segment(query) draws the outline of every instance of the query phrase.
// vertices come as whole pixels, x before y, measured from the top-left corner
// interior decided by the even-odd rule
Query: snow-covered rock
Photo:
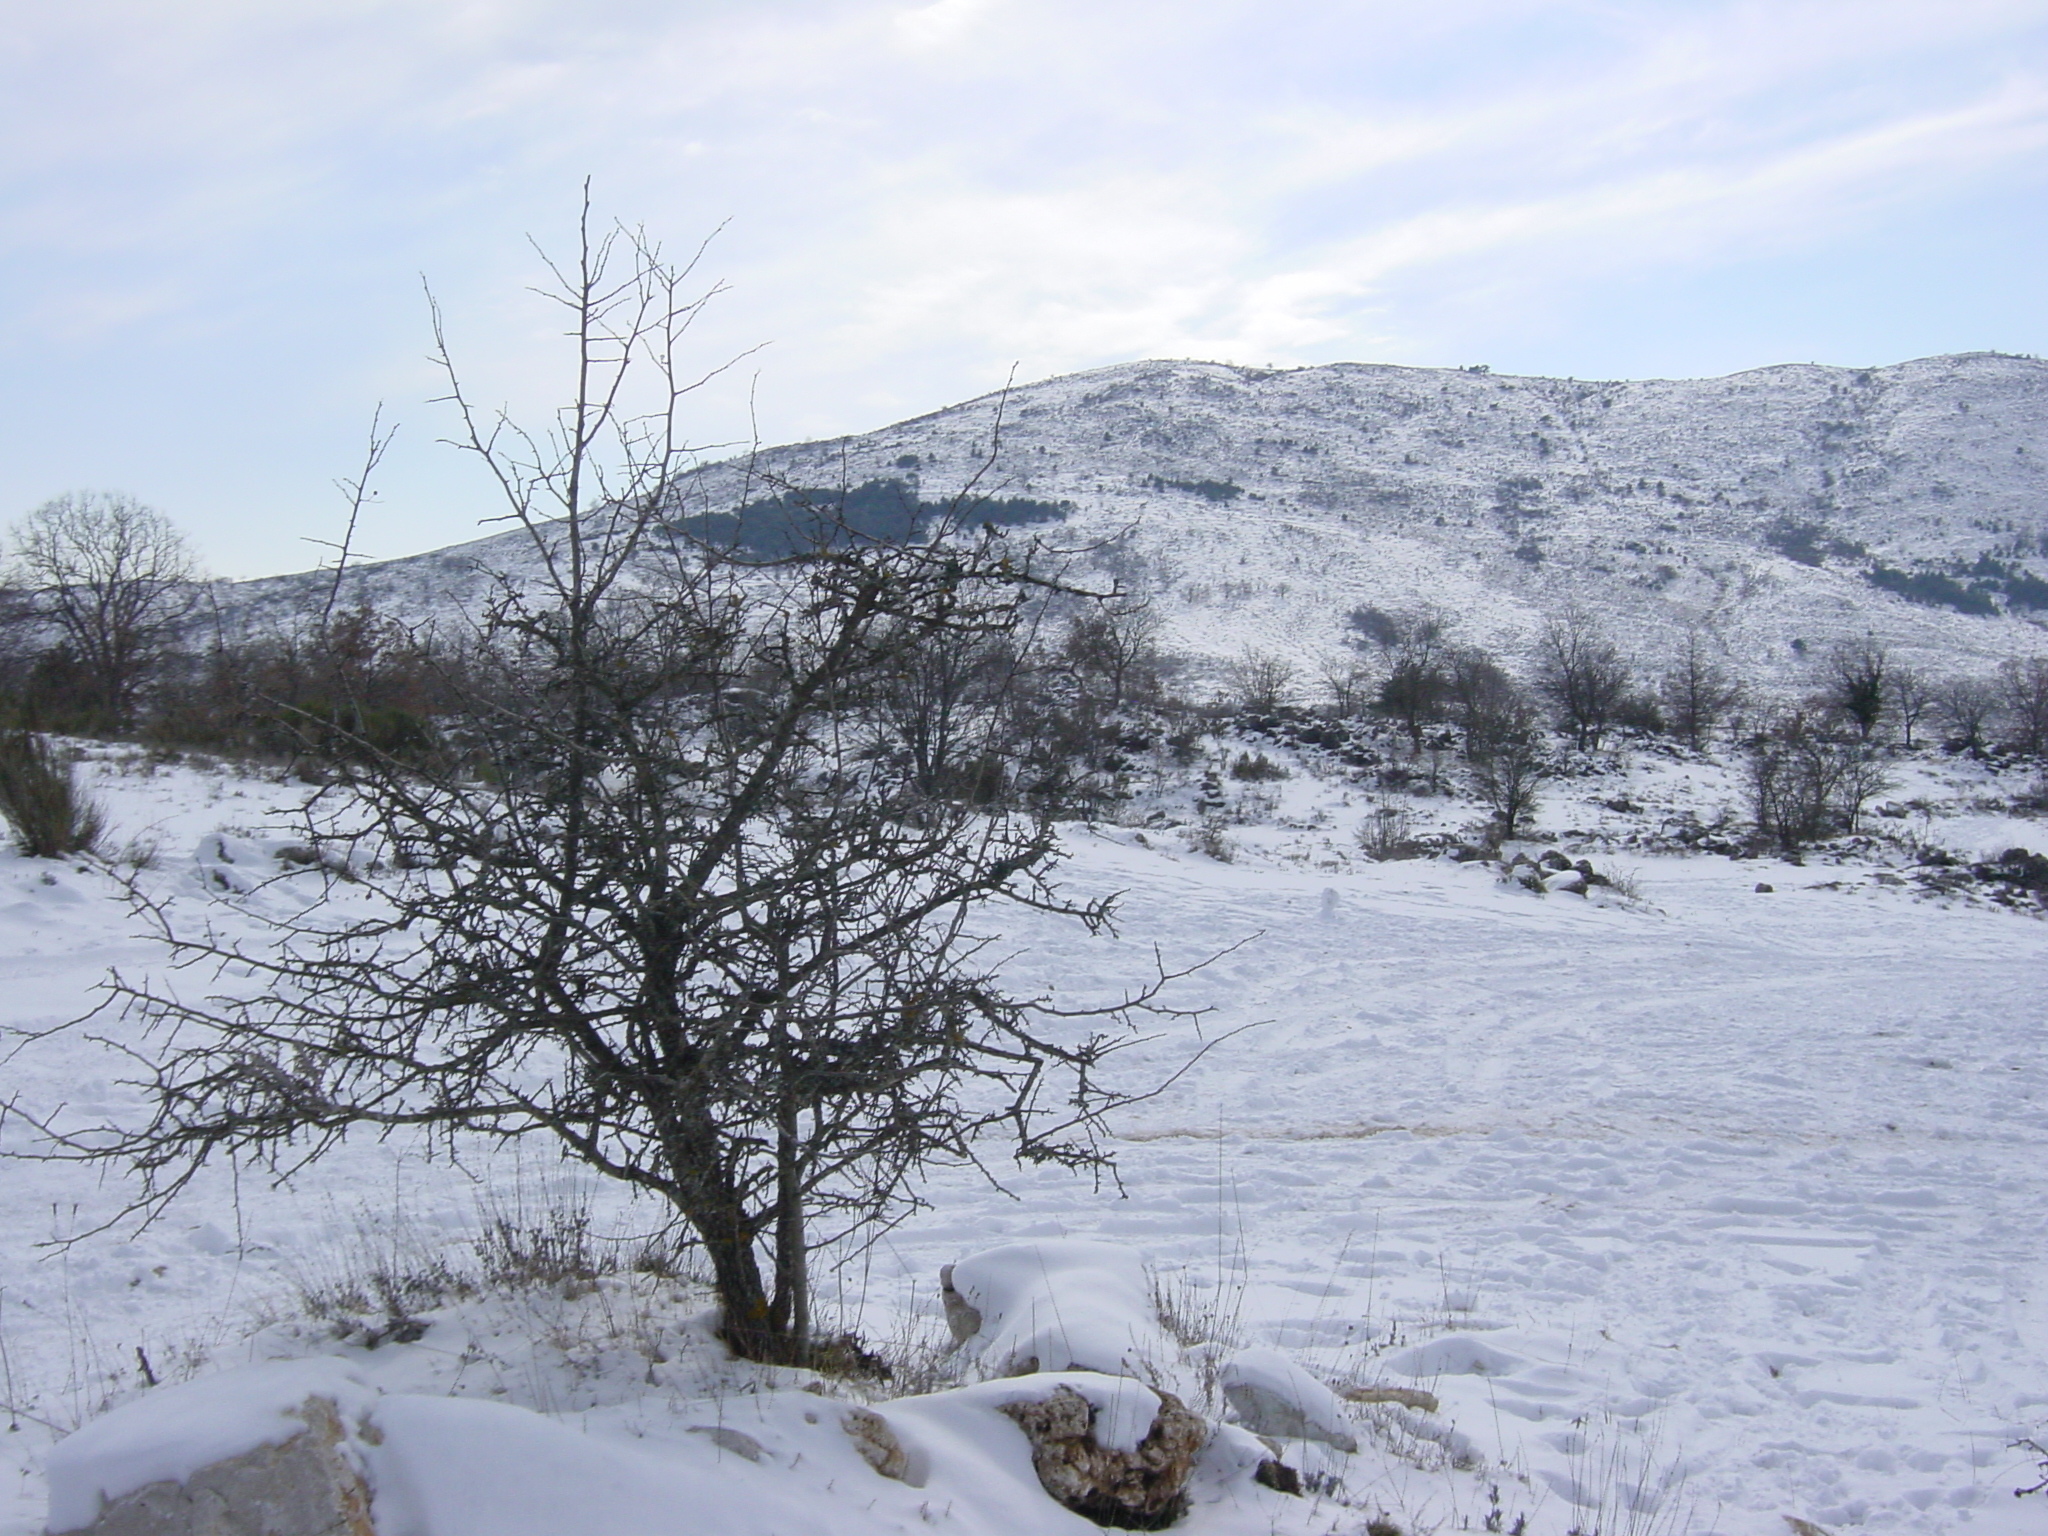
[[[336,1360],[316,1359],[248,1367],[147,1393],[86,1425],[57,1445],[49,1459],[49,1533],[90,1531],[104,1536],[371,1536],[358,1433],[377,1396],[358,1375]]]
[[[602,1531],[608,1536],[673,1536],[678,1529],[744,1536],[802,1531],[820,1536],[881,1536],[948,1509],[948,1528],[968,1536],[1073,1536],[1085,1528],[1069,1510],[1144,1518],[1184,1507],[1196,1482],[1205,1500],[1267,1497],[1254,1484],[1256,1449],[1226,1432],[1211,1456],[1212,1427],[1171,1396],[1126,1378],[1074,1372],[1013,1378],[893,1402],[880,1409],[849,1407],[800,1391],[771,1391],[726,1406],[748,1426],[694,1424],[627,1440],[509,1404],[403,1392],[379,1394],[347,1363],[320,1358],[247,1367],[152,1391],[96,1420],[61,1444],[51,1460],[50,1533],[104,1536],[561,1536],[564,1531]]]
[[[951,1266],[950,1286],[976,1315],[977,1327],[961,1347],[983,1376],[1001,1377],[1037,1372],[1074,1370],[1143,1378],[1158,1374],[1178,1353],[1159,1323],[1142,1262],[1135,1253],[1113,1244],[1079,1240],[1046,1240],[1007,1246],[972,1256]]]
[[[1388,1369],[1415,1377],[1430,1377],[1444,1375],[1504,1376],[1512,1374],[1526,1363],[1521,1358],[1469,1334],[1451,1334],[1389,1355],[1382,1362]]]
[[[1277,1438],[1316,1440],[1351,1454],[1359,1448],[1341,1401],[1330,1389],[1276,1349],[1260,1347],[1238,1351],[1223,1366],[1218,1379],[1227,1402],[1242,1424],[1256,1433]]]

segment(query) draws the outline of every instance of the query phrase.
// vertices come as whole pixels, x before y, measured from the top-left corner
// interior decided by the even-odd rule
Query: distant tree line
[[[1247,654],[1231,671],[1234,703],[1252,716],[1311,707],[1337,719],[1385,721],[1415,759],[1462,759],[1472,791],[1494,812],[1500,836],[1519,833],[1543,783],[1571,771],[1573,754],[1599,753],[1616,733],[1668,740],[1691,750],[1732,749],[1741,754],[1756,836],[1786,849],[1857,828],[1865,806],[1890,785],[1884,766],[1891,753],[1936,743],[1949,752],[2048,757],[2048,657],[2015,659],[1985,674],[1923,672],[1874,639],[1841,642],[1819,657],[1810,689],[1797,699],[1767,698],[1746,683],[1724,640],[1707,626],[1688,627],[1653,663],[1629,656],[1585,609],[1571,607],[1547,620],[1520,666],[1457,637],[1455,621],[1440,609],[1361,606],[1346,617],[1341,650],[1322,670],[1319,690],[1308,686],[1292,665],[1271,655]]]
[[[1654,661],[1628,655],[1586,609],[1570,607],[1544,623],[1528,656],[1511,661],[1463,638],[1443,610],[1358,607],[1346,619],[1339,649],[1313,684],[1284,658],[1249,653],[1230,666],[1221,697],[1193,698],[1176,686],[1187,671],[1161,648],[1157,615],[1132,596],[1077,602],[1051,593],[1001,632],[911,644],[858,702],[875,733],[871,751],[901,765],[920,795],[986,807],[1023,806],[1051,815],[1093,815],[1118,798],[1138,757],[1170,736],[1186,741],[1220,710],[1258,716],[1309,709],[1344,721],[1383,720],[1417,759],[1463,762],[1470,787],[1511,837],[1526,824],[1542,786],[1621,733],[1742,752],[1757,836],[1788,848],[1856,826],[1893,748],[2048,756],[2048,658],[2017,659],[1984,674],[1922,672],[1873,639],[1840,643],[1815,658],[1813,688],[1795,701],[1765,699],[1746,683],[1724,640],[1707,626],[1684,629]],[[313,592],[297,619],[252,630],[217,612],[182,535],[163,515],[119,494],[60,496],[15,524],[0,626],[0,719],[12,730],[114,736],[277,761],[317,775],[366,752],[417,765],[458,763],[474,748],[454,721],[492,659],[480,652],[477,627],[410,624],[367,603],[337,604],[338,584]],[[796,548],[913,547],[928,539],[942,508],[891,479],[832,493],[792,488],[750,502],[726,519],[647,520],[667,538],[725,550],[737,561],[785,561]],[[1057,521],[1057,504],[1009,500],[973,503],[953,517],[952,535]]]
[[[0,723],[14,730],[114,738],[276,762],[315,774],[368,753],[420,766],[460,762],[474,747],[457,721],[481,674],[498,665],[471,622],[410,622],[367,601],[336,603],[336,587],[309,588],[301,613],[257,628],[218,610],[181,534],[164,515],[118,494],[62,496],[16,523],[0,621]],[[1047,588],[1015,625],[983,635],[938,631],[900,648],[898,664],[869,682],[859,703],[875,733],[872,752],[899,761],[925,796],[1083,815],[1112,795],[1132,752],[1152,744],[1171,666],[1156,642],[1158,624],[1145,603],[1122,597],[1078,599]],[[904,497],[893,480],[834,494],[793,489],[750,503],[731,519],[654,522],[670,540],[722,551],[739,568],[821,549],[914,548],[930,536],[940,505]],[[1011,499],[969,502],[950,517],[949,536],[1056,521],[1056,505]]]

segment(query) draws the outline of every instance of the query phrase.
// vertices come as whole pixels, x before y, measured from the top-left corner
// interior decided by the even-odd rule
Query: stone
[[[1754,887],[1755,893],[1774,893],[1774,886],[1765,882],[1757,882]]]
[[[765,1450],[759,1441],[742,1431],[723,1425],[690,1425],[685,1432],[704,1436],[725,1451],[757,1464],[764,1458]]]
[[[878,1474],[914,1487],[923,1487],[926,1479],[921,1457],[913,1456],[888,1422],[881,1414],[865,1408],[854,1408],[845,1415],[842,1425],[860,1455]]]
[[[1187,1487],[1196,1459],[1209,1437],[1209,1425],[1170,1392],[1157,1391],[1158,1408],[1150,1430],[1131,1452],[1101,1446],[1095,1436],[1096,1407],[1075,1388],[1061,1383],[1045,1399],[1008,1402],[999,1410],[1018,1424],[1030,1442],[1034,1467],[1046,1492],[1064,1507],[1101,1526],[1154,1531],[1172,1525],[1188,1508]]]
[[[949,1286],[964,1305],[949,1309],[954,1335],[972,1323],[973,1332],[957,1346],[965,1370],[984,1379],[1048,1372],[1081,1371],[1149,1380],[1177,1359],[1179,1348],[1161,1325],[1145,1267],[1137,1254],[1119,1245],[1084,1239],[1039,1239],[972,1254],[942,1273],[942,1297]]]
[[[1343,1388],[1340,1395],[1348,1401],[1364,1404],[1391,1403],[1414,1410],[1433,1414],[1440,1411],[1439,1400],[1434,1394],[1422,1389],[1396,1386],[1351,1386]]]
[[[279,1444],[261,1446],[199,1469],[181,1482],[167,1480],[151,1483],[104,1504],[96,1520],[81,1529],[85,1536],[377,1536],[371,1520],[369,1491],[360,1472],[344,1449],[345,1432],[333,1400],[312,1396],[295,1413],[308,1427]]]
[[[1222,1392],[1239,1422],[1254,1433],[1279,1439],[1318,1441],[1348,1454],[1359,1448],[1337,1395],[1277,1350],[1255,1348],[1237,1352],[1218,1373]]]
[[[974,1338],[982,1326],[982,1315],[954,1286],[954,1265],[946,1264],[940,1268],[941,1295],[946,1321],[956,1348]]]
[[[1540,862],[1542,868],[1552,871],[1563,871],[1573,869],[1572,861],[1563,853],[1555,849],[1544,852]]]
[[[1281,1493],[1296,1496],[1301,1495],[1301,1482],[1297,1470],[1277,1459],[1268,1459],[1261,1462],[1253,1473],[1253,1482]]]

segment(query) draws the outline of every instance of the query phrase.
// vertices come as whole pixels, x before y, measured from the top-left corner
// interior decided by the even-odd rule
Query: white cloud
[[[931,2],[900,10],[893,19],[894,28],[905,43],[914,48],[925,49],[959,44],[968,39],[976,25],[992,8],[991,0],[929,0]]]

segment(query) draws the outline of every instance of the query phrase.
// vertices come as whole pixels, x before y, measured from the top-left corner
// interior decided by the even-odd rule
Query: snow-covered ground
[[[1353,1408],[1359,1453],[1289,1451],[1342,1486],[1198,1515],[1198,1529],[1359,1531],[1381,1509],[1409,1530],[1456,1529],[1783,1533],[1789,1515],[1835,1530],[2036,1532],[2048,1524],[2043,1498],[2014,1499],[2038,1458],[2012,1446],[2048,1426],[2048,922],[1986,902],[1930,896],[1883,844],[1847,863],[1755,861],[1634,849],[1681,800],[1706,813],[1732,790],[1711,764],[1643,752],[1546,801],[1536,820],[1607,873],[1631,873],[1640,900],[1535,895],[1479,863],[1363,860],[1351,835],[1378,797],[1333,779],[1226,785],[1252,824],[1228,827],[1231,863],[1194,851],[1163,789],[1122,825],[1072,829],[1065,878],[1075,891],[1124,891],[1119,936],[1091,939],[1031,917],[1005,918],[1014,984],[1092,998],[1169,964],[1238,946],[1181,985],[1176,1001],[1213,1008],[1120,1057],[1133,1083],[1184,1063],[1196,1039],[1249,1025],[1117,1126],[1121,1190],[1032,1169],[1006,1174],[1007,1194],[956,1171],[931,1176],[925,1210],[825,1279],[827,1309],[872,1342],[940,1339],[938,1268],[1003,1243],[1057,1236],[1105,1238],[1144,1254],[1183,1324],[1229,1345],[1271,1345],[1333,1387],[1419,1387],[1441,1400],[1435,1415],[1383,1403]],[[104,1221],[124,1189],[88,1168],[27,1162],[0,1165],[1,1536],[40,1530],[52,1439],[144,1385],[275,1354],[338,1352],[390,1389],[471,1394],[544,1410],[606,1449],[701,1457],[705,1421],[793,1435],[795,1395],[685,1369],[695,1299],[664,1283],[622,1276],[588,1292],[454,1302],[422,1340],[369,1349],[304,1316],[296,1297],[370,1261],[467,1263],[480,1203],[586,1198],[601,1232],[646,1231],[654,1215],[558,1169],[536,1147],[447,1163],[408,1143],[362,1141],[279,1192],[252,1176],[204,1180],[156,1227],[38,1247]],[[27,1030],[84,1012],[106,970],[157,966],[106,868],[32,862],[0,852],[0,1022]],[[200,902],[223,857],[272,874],[294,788],[230,771],[108,753],[91,767],[122,843],[157,851],[142,881]],[[2048,827],[2011,816],[1980,770],[1921,762],[1892,797],[1926,807],[1872,824],[1973,857],[2048,842]],[[26,1044],[7,1060],[3,1094],[37,1110],[120,1111],[127,1025]],[[1422,826],[1473,820],[1472,807],[1437,798],[1412,803]],[[954,1516],[911,1499],[902,1516],[943,1529]],[[33,1138],[10,1117],[0,1143],[22,1152]],[[983,1509],[957,1529],[1002,1529]]]

